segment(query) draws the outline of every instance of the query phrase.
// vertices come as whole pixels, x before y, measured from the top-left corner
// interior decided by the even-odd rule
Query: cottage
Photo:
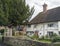
[[[52,8],[54,9],[47,10],[47,4],[44,3],[43,8],[43,12],[41,12],[34,18],[30,21],[26,27],[27,32],[27,36],[28,35],[32,36],[35,32],[38,32],[39,37],[47,35],[49,36],[53,34],[53,33],[57,33],[55,34],[60,35],[60,7]]]

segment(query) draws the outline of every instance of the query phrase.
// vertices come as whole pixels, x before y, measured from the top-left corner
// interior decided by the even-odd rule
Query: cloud
[[[48,9],[49,9],[60,6],[60,0],[26,0],[26,3],[29,4],[30,8],[34,6],[35,6],[34,10],[35,8],[35,11],[32,18],[37,15],[37,14],[43,10],[42,7],[42,6],[44,3],[44,2],[48,5]]]

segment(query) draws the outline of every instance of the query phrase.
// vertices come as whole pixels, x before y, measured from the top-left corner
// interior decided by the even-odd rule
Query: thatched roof
[[[54,8],[49,10],[48,9],[46,13],[40,12],[36,17],[31,20],[29,24],[35,24],[48,22],[53,22],[60,21],[60,7],[56,7],[58,8]]]

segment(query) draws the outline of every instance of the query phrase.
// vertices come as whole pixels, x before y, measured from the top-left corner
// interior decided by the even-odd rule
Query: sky
[[[38,13],[43,11],[43,7],[42,7],[45,2],[48,6],[47,8],[50,9],[57,7],[59,7],[60,5],[60,0],[26,0],[26,5],[27,3],[30,7],[30,8],[34,6],[35,11],[32,17],[33,19]]]

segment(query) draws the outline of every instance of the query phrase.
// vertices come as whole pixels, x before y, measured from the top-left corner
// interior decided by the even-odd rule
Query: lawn
[[[56,45],[52,45],[55,46],[60,46],[60,44],[54,44]]]
[[[51,41],[45,40],[32,40],[35,41],[45,43],[49,43],[50,45]]]
[[[51,41],[45,40],[39,40],[40,42],[47,43],[51,43]]]
[[[53,44],[53,46],[60,46],[60,43],[55,43],[57,44]]]

